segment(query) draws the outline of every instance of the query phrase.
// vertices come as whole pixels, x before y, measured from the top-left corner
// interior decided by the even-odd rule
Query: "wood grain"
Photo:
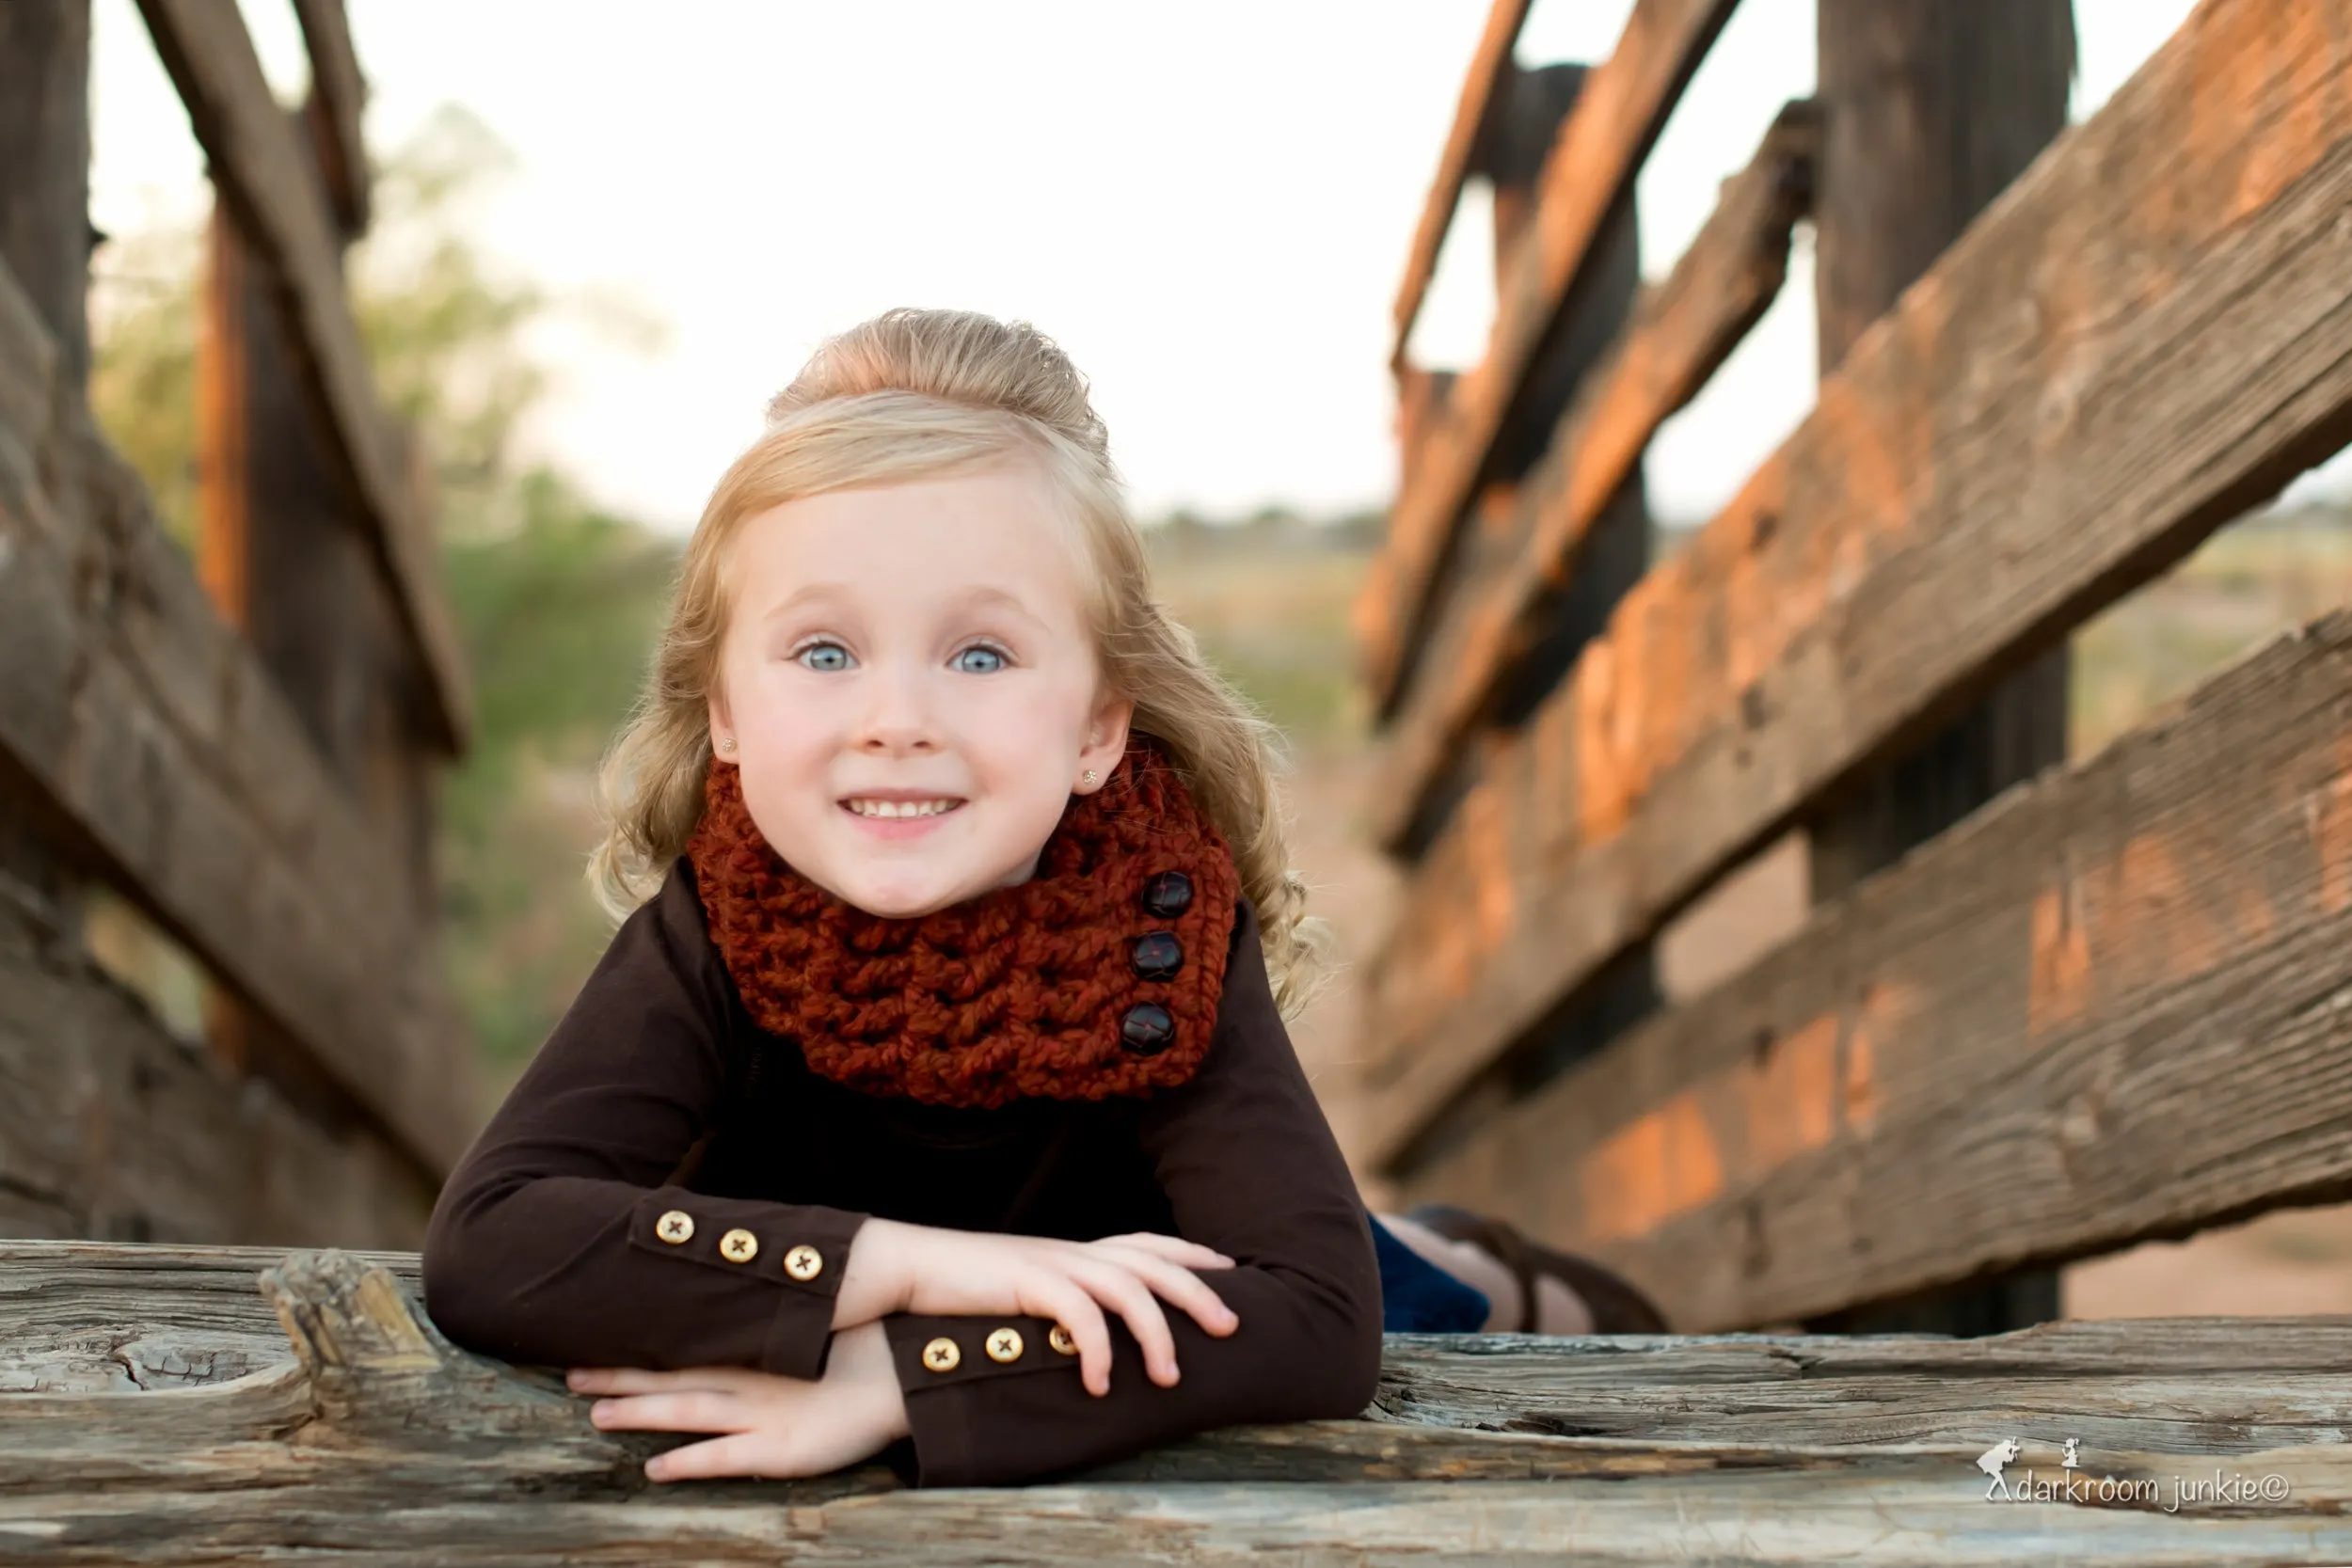
[[[1637,587],[1558,691],[1512,736],[1425,860],[1373,976],[1363,1152],[1375,1166],[1397,1161],[1420,1128],[1605,965],[1850,776],[1921,735],[2347,439],[2352,420],[2352,2],[2209,0],[2093,120],[2064,136],[1851,351],[1804,425],[1688,548]]]
[[[1478,488],[1497,436],[1503,428],[1525,374],[1564,309],[1593,243],[1637,171],[1684,87],[1732,11],[1735,0],[1638,0],[1611,57],[1588,80],[1544,167],[1536,214],[1512,257],[1485,357],[1460,383],[1405,468],[1412,480],[1391,507],[1388,537],[1356,606],[1356,630],[1366,679],[1380,710],[1386,712],[1403,678],[1438,564]]]
[[[444,594],[431,531],[377,392],[343,283],[337,233],[326,201],[290,125],[270,92],[234,0],[138,0],[159,55],[179,90],[216,186],[274,285],[299,372],[341,481],[350,488],[422,666],[443,740],[452,752],[462,751],[470,723],[470,699],[461,643]]]
[[[1411,1193],[1495,1211],[1557,1243],[1608,1258],[1657,1295],[1676,1326],[1701,1329],[1791,1320],[2033,1264],[2056,1263],[2293,1203],[2352,1196],[2352,613],[2336,615],[2268,648],[2089,763],[2030,785],[1836,902],[1788,942],[1727,985],[1640,1027],[1521,1102],[1419,1176]]]
[[[1518,485],[1498,540],[1468,552],[1438,592],[1425,641],[1381,748],[1379,772],[1366,795],[1367,832],[1386,848],[1399,849],[1454,754],[1486,716],[1501,687],[1537,640],[1586,540],[1661,425],[1692,398],[1773,302],[1785,277],[1790,233],[1808,209],[1819,122],[1813,104],[1800,101],[1784,108],[1745,169],[1725,183],[1718,206],[1666,280],[1643,293],[1625,330],[1593,368],[1534,470]]]
[[[23,1562],[336,1560],[850,1562],[910,1557],[1019,1562],[1399,1561],[2014,1562],[2043,1555],[2097,1563],[2277,1562],[2352,1553],[2352,1456],[2334,1417],[2352,1394],[2352,1318],[2058,1324],[1984,1339],[1792,1336],[1655,1337],[1391,1336],[1376,1403],[1360,1419],[1217,1431],[1093,1471],[1030,1486],[907,1491],[875,1463],[810,1480],[650,1485],[642,1460],[686,1438],[598,1432],[548,1370],[507,1368],[452,1347],[414,1307],[412,1257],[0,1242],[0,1538]],[[1987,1505],[1976,1456],[2012,1434],[2024,1445],[2008,1477],[2058,1479],[2062,1441],[2079,1440],[2078,1488],[2105,1477],[2151,1489],[2130,1501],[2063,1496]],[[2169,1481],[2219,1472],[2285,1480],[2285,1496],[2166,1511]]]
[[[47,813],[77,856],[136,901],[226,983],[295,1036],[423,1171],[437,1176],[456,1160],[480,1122],[475,1066],[427,927],[407,917],[407,902],[383,895],[402,878],[251,653],[211,609],[181,553],[164,535],[139,481],[99,437],[76,388],[56,382],[55,348],[11,277],[0,267],[0,788]]]

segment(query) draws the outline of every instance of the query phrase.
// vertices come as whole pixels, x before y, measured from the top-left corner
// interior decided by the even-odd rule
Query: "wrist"
[[[866,1396],[866,1420],[882,1444],[912,1435],[904,1397],[884,1323],[878,1319],[841,1332],[839,1350],[845,1355],[845,1370]]]
[[[858,1227],[844,1263],[842,1280],[837,1288],[832,1326],[837,1332],[871,1323],[878,1327],[880,1318],[906,1309],[912,1291],[912,1279],[905,1263],[908,1225],[870,1216]]]

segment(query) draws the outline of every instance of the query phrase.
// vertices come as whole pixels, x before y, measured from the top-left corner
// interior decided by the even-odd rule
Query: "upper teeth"
[[[861,815],[876,816],[918,816],[937,814],[952,808],[958,802],[945,799],[918,801],[895,801],[856,799],[847,802],[851,809]]]

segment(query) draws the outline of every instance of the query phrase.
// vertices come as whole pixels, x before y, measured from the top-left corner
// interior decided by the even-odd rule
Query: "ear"
[[[708,738],[711,751],[715,756],[731,759],[733,754],[722,749],[721,739],[735,735],[730,711],[723,689],[714,681],[707,695]]]
[[[1131,700],[1113,693],[1099,703],[1090,720],[1087,742],[1077,759],[1082,780],[1084,770],[1093,769],[1097,781],[1091,784],[1073,781],[1073,793],[1089,795],[1107,782],[1116,766],[1127,752],[1134,704]]]

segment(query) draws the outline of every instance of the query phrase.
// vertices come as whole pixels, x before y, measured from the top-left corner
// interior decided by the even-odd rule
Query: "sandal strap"
[[[1408,1211],[1406,1217],[1451,1240],[1466,1241],[1483,1248],[1513,1274],[1522,1291],[1522,1314],[1517,1332],[1533,1332],[1541,1316],[1535,1280],[1548,1275],[1579,1295],[1593,1317],[1596,1333],[1667,1333],[1667,1322],[1653,1301],[1629,1281],[1588,1258],[1537,1244],[1507,1222],[1446,1204],[1426,1204]]]

